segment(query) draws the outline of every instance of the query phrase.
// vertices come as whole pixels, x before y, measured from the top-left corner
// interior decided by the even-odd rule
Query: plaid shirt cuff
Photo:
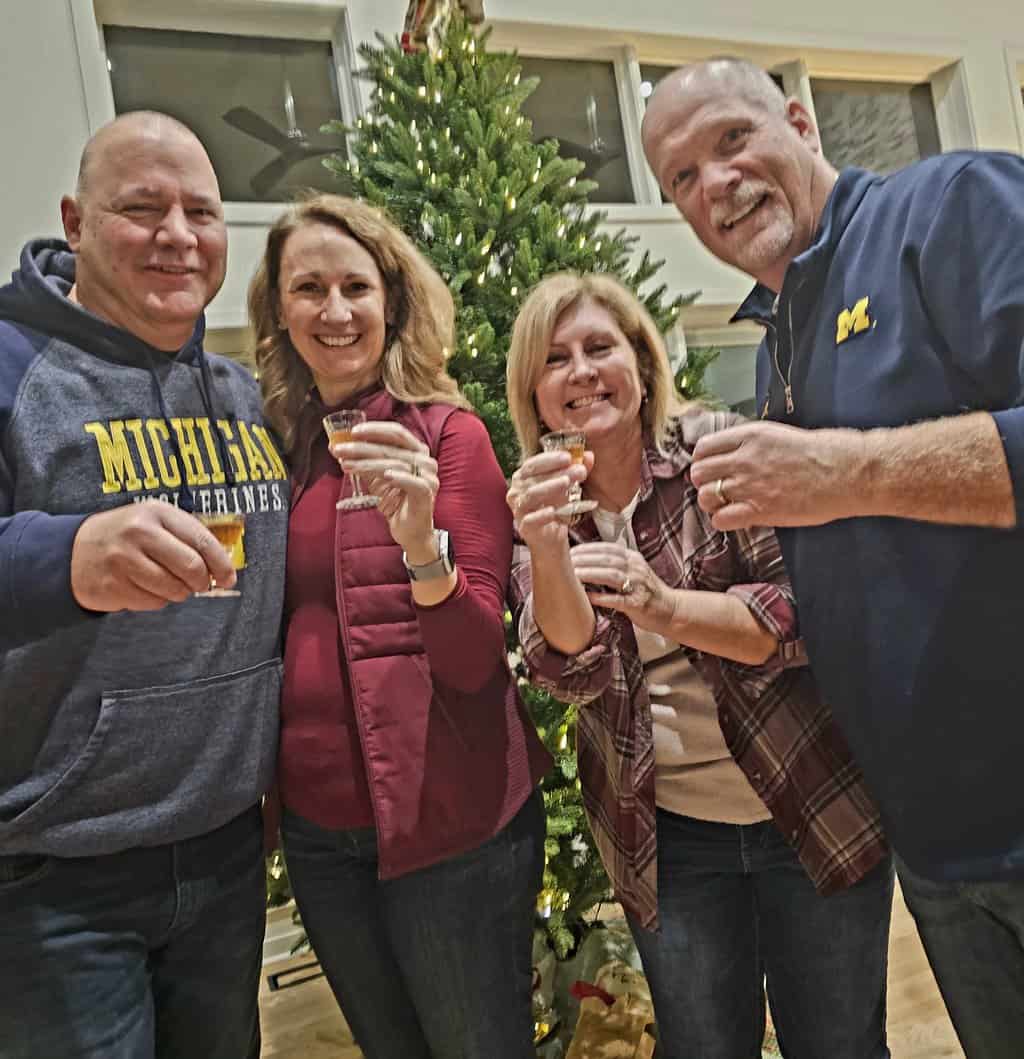
[[[777,654],[766,665],[776,664],[783,668],[808,665],[808,660],[803,641],[798,632],[797,615],[791,594],[774,584],[763,582],[759,583],[733,585],[727,589],[727,593],[740,598],[762,626],[778,640]]]
[[[619,633],[608,615],[598,613],[591,641],[580,653],[567,655],[550,646],[534,621],[531,596],[525,603],[519,622],[519,634],[525,663],[533,682],[561,698],[576,702],[590,701],[603,693],[610,679],[613,650],[618,641]]]

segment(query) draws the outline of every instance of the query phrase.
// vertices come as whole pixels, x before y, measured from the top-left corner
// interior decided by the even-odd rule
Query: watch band
[[[403,559],[408,576],[411,581],[426,581],[449,575],[455,568],[455,558],[448,531],[441,529],[434,529],[434,535],[439,557],[430,563],[414,566],[408,563],[404,550]]]

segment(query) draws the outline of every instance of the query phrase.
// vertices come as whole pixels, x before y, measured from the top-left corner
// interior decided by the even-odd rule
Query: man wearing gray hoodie
[[[259,1054],[257,994],[264,921],[264,883],[259,798],[270,782],[276,748],[280,670],[278,631],[282,605],[288,498],[287,473],[263,418],[258,388],[242,367],[203,352],[203,311],[224,282],[227,238],[217,181],[205,150],[189,129],[165,115],[141,112],[120,117],[93,136],[83,155],[76,193],[60,203],[66,239],[29,242],[11,284],[0,289],[0,913],[0,1050],[7,1059],[31,1056],[240,1059]],[[245,568],[237,575],[228,554],[196,513],[244,515]],[[210,586],[236,586],[240,596],[195,597]]]

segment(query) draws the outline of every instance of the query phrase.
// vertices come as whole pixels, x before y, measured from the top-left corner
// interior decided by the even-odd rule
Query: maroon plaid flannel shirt
[[[649,441],[644,453],[640,497],[632,522],[638,546],[655,573],[670,587],[727,592],[740,598],[780,643],[776,654],[762,665],[750,666],[686,648],[691,663],[712,690],[725,740],[736,762],[771,812],[819,892],[826,895],[855,883],[887,854],[877,810],[828,707],[818,695],[798,633],[794,599],[774,531],[762,528],[726,533],[714,529],[709,515],[701,509],[687,470],[697,438],[737,422],[735,415],[693,407],[674,420],[660,450]],[[533,618],[529,550],[517,539],[510,590],[526,664],[533,682],[559,697],[578,704],[577,750],[583,798],[593,836],[618,898],[649,929],[657,926],[657,895],[654,748],[650,703],[632,624],[623,614],[599,610],[592,644],[573,657],[549,647]],[[588,516],[570,532],[573,543],[600,539]]]

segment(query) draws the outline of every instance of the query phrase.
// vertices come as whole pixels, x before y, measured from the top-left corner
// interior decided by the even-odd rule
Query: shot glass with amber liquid
[[[546,452],[563,450],[569,452],[572,464],[582,464],[586,447],[586,437],[582,431],[554,431],[540,437],[541,448]],[[596,501],[583,499],[581,483],[575,482],[569,486],[566,504],[555,509],[556,516],[570,524],[575,521],[583,514],[591,511],[598,506]]]
[[[330,446],[353,441],[352,427],[366,421],[366,414],[360,410],[352,409],[331,413],[324,417],[322,421]],[[338,500],[336,507],[340,510],[358,510],[377,506],[378,498],[374,495],[364,493],[358,476],[352,475],[352,495]]]
[[[239,513],[230,513],[210,514],[196,513],[196,517],[209,529],[231,557],[233,568],[240,572],[245,566],[244,536],[245,524],[244,516]],[[211,584],[207,590],[194,594],[199,597],[229,597],[242,595],[238,589],[228,589],[217,586],[216,582],[211,577]]]

